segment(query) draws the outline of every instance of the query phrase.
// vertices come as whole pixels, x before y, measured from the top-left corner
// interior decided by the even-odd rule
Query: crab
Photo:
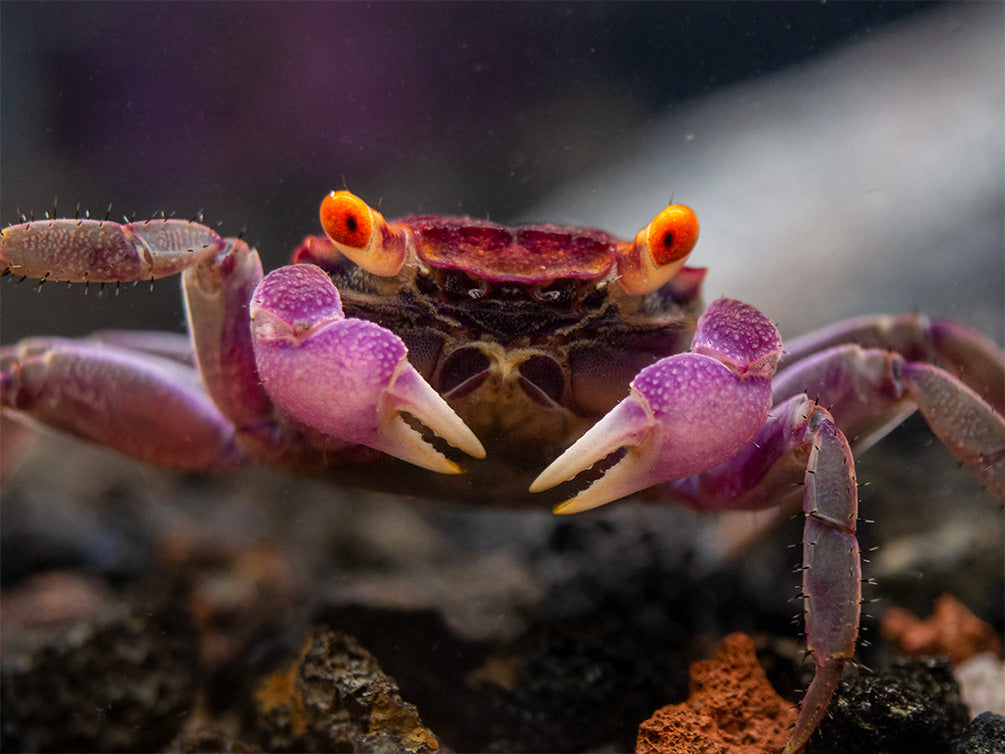
[[[121,223],[84,218],[29,221],[3,229],[0,262],[4,274],[91,284],[138,282],[181,274],[190,335],[112,331],[88,339],[30,338],[0,350],[3,416],[56,428],[148,463],[189,470],[218,471],[261,463],[329,474],[344,481],[414,495],[488,505],[552,505],[559,514],[583,511],[638,493],[705,510],[755,510],[800,504],[805,515],[802,580],[807,647],[816,669],[785,751],[799,751],[819,723],[855,648],[860,614],[861,570],[856,536],[857,496],[854,457],[917,409],[946,446],[996,497],[1005,502],[1005,355],[997,344],[961,323],[917,315],[869,316],[842,322],[784,345],[773,321],[751,305],[725,298],[701,305],[704,269],[685,266],[699,236],[696,215],[684,205],[668,205],[628,243],[597,229],[539,224],[511,228],[467,217],[411,216],[390,221],[349,191],[333,191],[321,201],[320,217],[326,236],[307,236],[288,264],[265,275],[256,250],[194,221],[166,219]]]

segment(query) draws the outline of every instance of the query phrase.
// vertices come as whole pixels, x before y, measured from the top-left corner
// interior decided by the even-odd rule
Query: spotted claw
[[[690,352],[665,358],[642,370],[631,383],[631,393],[539,475],[530,488],[531,493],[546,490],[572,478],[624,447],[625,454],[588,488],[556,507],[557,513],[574,513],[594,508],[656,484],[697,474],[735,455],[750,442],[765,423],[771,403],[771,379],[781,351],[781,340],[772,322],[754,308],[737,301],[721,299],[711,304],[699,321]]]
[[[460,473],[460,467],[440,453],[401,417],[401,412],[408,413],[450,444],[478,459],[486,454],[477,437],[407,361],[407,349],[399,337],[373,322],[344,317],[339,294],[326,273],[311,264],[284,267],[270,273],[256,288],[251,305],[252,332],[257,366],[267,392],[284,413],[315,429],[348,442],[368,446],[424,468],[443,473]]]

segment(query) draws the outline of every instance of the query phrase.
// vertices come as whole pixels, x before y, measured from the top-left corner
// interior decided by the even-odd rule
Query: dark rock
[[[898,663],[886,671],[874,672],[856,666],[846,673],[824,720],[806,748],[807,754],[823,754],[831,752],[843,754],[939,754],[949,751],[967,724],[970,716],[948,662],[940,658]]]
[[[5,751],[147,751],[161,748],[177,733],[196,696],[196,647],[194,633],[184,613],[168,608],[134,609],[102,587],[70,574],[54,573],[37,576],[4,595],[3,660],[0,676],[0,701],[3,711],[1,747]]]
[[[441,744],[462,751],[625,751],[634,746],[637,726],[659,708],[686,699],[688,665],[711,656],[724,635],[741,630],[754,638],[769,680],[782,696],[795,702],[808,683],[799,626],[789,622],[801,605],[787,600],[797,592],[801,515],[784,521],[734,557],[720,558],[723,538],[714,518],[662,506],[621,504],[573,517],[552,517],[545,511],[469,511],[368,494],[263,469],[216,476],[178,475],[132,464],[78,444],[43,437],[36,455],[4,489],[3,532],[3,748],[227,750],[248,751],[298,747],[292,729],[278,720],[263,724],[253,691],[258,681],[301,647],[306,626],[324,624],[353,635],[378,661]],[[1001,517],[995,505],[917,421],[880,445],[859,464],[863,516],[878,521],[860,528],[864,554],[879,545],[864,573],[880,582],[866,594],[922,613],[943,590],[953,593],[1002,633]],[[850,690],[835,704],[815,751],[912,751],[909,724],[924,730],[921,750],[949,751],[966,720],[945,736],[934,719],[958,708],[937,690],[946,679],[944,669],[927,675],[907,719],[881,712],[882,701]],[[12,598],[21,585],[43,594],[35,578],[58,563],[83,582],[63,581],[61,608],[46,621],[28,620],[12,631],[7,619],[42,614],[37,606],[23,611]],[[867,617],[856,658],[870,667],[883,667],[894,650],[879,640],[875,619]],[[171,686],[141,713],[134,688],[187,673],[188,685]],[[128,651],[138,654],[146,675],[116,671]],[[864,675],[876,694],[896,685],[885,675]],[[319,665],[315,679],[331,679],[352,665]],[[333,730],[311,729],[317,749],[333,744]],[[121,699],[128,712],[109,722],[109,699]],[[147,617],[149,594],[163,603]]]
[[[972,720],[957,742],[953,750],[953,754],[1005,754],[1005,717],[991,712],[984,712]]]
[[[256,695],[260,723],[265,730],[266,748],[272,751],[297,751],[428,754],[441,748],[438,739],[422,722],[414,706],[404,701],[394,680],[383,673],[376,660],[349,635],[318,626],[311,632],[300,656],[286,669],[269,676],[260,686]]]

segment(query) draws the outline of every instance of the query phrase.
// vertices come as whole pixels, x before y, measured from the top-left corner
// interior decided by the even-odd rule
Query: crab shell
[[[328,239],[309,236],[293,254],[294,263],[312,262],[330,273],[347,316],[373,321],[396,333],[408,347],[408,360],[481,440],[487,457],[470,459],[428,433],[424,437],[449,457],[458,458],[466,474],[445,477],[383,455],[378,477],[354,459],[334,472],[358,484],[396,492],[490,504],[546,504],[561,499],[563,494],[528,496],[528,487],[542,469],[628,394],[630,382],[640,370],[666,356],[687,350],[701,308],[700,288],[707,270],[681,266],[670,280],[652,292],[632,296],[617,284],[615,260],[627,243],[602,230],[547,224],[506,227],[486,220],[423,215],[397,218],[390,227],[407,228],[414,243],[410,258],[392,278],[367,272]]]

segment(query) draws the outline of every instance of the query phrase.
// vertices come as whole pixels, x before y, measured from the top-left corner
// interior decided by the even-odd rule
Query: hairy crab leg
[[[954,375],[975,391],[1000,413],[1005,413],[1005,357],[1000,346],[983,334],[959,322],[939,318],[931,319],[919,314],[898,315],[867,315],[843,321],[788,341],[775,382],[777,401],[796,393],[780,394],[778,388],[790,369],[807,358],[836,346],[853,343],[867,349],[877,349],[896,352],[909,361],[935,363]]]
[[[931,365],[907,362],[896,365],[899,376],[912,398],[918,405],[930,428],[960,461],[969,467],[987,489],[1005,504],[1005,423],[1001,415],[991,409],[976,393],[947,372]]]
[[[222,470],[242,465],[246,458],[236,443],[233,428],[202,389],[197,372],[174,361],[95,342],[39,337],[0,350],[0,405],[46,425],[99,444],[145,462],[187,470]]]
[[[251,305],[252,334],[258,369],[265,388],[282,412],[325,434],[382,451],[422,467],[445,473],[458,473],[461,468],[436,450],[400,416],[400,412],[409,413],[444,440],[475,458],[484,458],[484,449],[474,434],[407,361],[407,349],[399,337],[373,322],[345,317],[337,290],[325,272],[314,265],[302,264],[281,268],[268,274],[255,291]]]
[[[774,391],[776,402],[804,392],[830,408],[857,452],[864,450],[919,408],[932,430],[961,463],[967,465],[989,491],[1005,503],[1005,421],[1000,413],[958,377],[932,364],[905,360],[900,354],[846,344],[808,355],[775,378]],[[1005,359],[1000,368],[1005,372]]]
[[[856,537],[858,510],[854,460],[846,439],[826,411],[813,411],[808,422],[810,452],[805,471],[803,558],[803,582],[802,587],[807,648],[816,666],[814,677],[803,698],[795,725],[784,750],[785,754],[799,751],[819,724],[840,681],[845,663],[853,657],[859,627],[861,603],[861,572],[859,548]]]
[[[856,534],[858,507],[856,477],[851,447],[830,413],[804,395],[796,396],[773,408],[767,423],[743,452],[709,470],[670,485],[673,497],[697,509],[763,510],[800,495],[805,518],[803,539],[802,592],[808,652],[816,665],[815,675],[803,698],[798,718],[783,752],[790,754],[799,751],[819,724],[840,681],[844,666],[854,655],[861,610],[861,566]]]
[[[215,231],[197,222],[172,219],[151,220],[124,224],[87,219],[49,219],[28,222],[8,227],[0,231],[0,269],[3,273],[56,281],[101,283],[151,280],[176,274],[224,248],[224,241]]]
[[[259,458],[277,460],[291,442],[293,433],[279,419],[257,373],[247,304],[263,273],[258,254],[240,239],[221,238],[214,230],[193,221],[162,219],[122,224],[88,219],[45,219],[4,228],[0,245],[0,268],[5,272],[43,279],[76,282],[131,282],[160,278],[181,272],[191,338],[181,335],[188,344],[185,359],[168,334],[143,334],[138,337],[113,332],[90,339],[123,345],[139,360],[142,354],[156,354],[160,343],[176,361],[188,361],[193,351],[198,373],[219,410],[236,428],[240,444]]]

